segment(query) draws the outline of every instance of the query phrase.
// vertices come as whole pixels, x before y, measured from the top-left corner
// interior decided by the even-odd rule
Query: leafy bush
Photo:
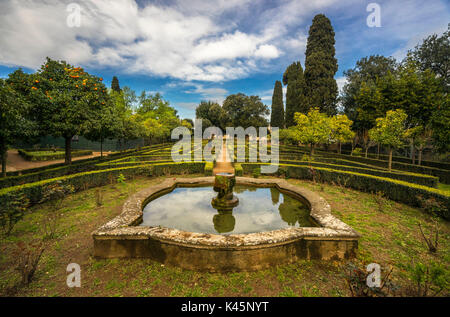
[[[24,193],[20,193],[17,195],[13,195],[9,197],[5,201],[0,204],[0,224],[1,232],[3,236],[9,236],[17,222],[19,222],[23,217],[27,209],[29,201]]]
[[[409,295],[421,297],[425,297],[429,296],[434,297],[441,293],[444,290],[448,290],[449,286],[450,276],[448,271],[440,264],[432,261],[428,264],[424,264],[420,262],[411,264],[407,268],[410,277],[416,286],[408,290]]]
[[[355,156],[362,156],[362,149],[358,147],[357,147],[352,151],[352,155]]]
[[[260,171],[260,167],[255,167],[257,168],[254,168],[252,172],[252,176],[255,178],[259,178],[260,174],[261,175]]]
[[[21,156],[30,161],[45,161],[61,159],[65,159],[65,151],[56,151],[56,152],[51,149],[47,150],[27,150],[19,149],[18,151]],[[72,157],[76,157],[83,156],[92,155],[92,150],[73,150],[71,153]]]
[[[41,202],[49,201],[49,209],[45,216],[42,224],[42,228],[44,235],[44,239],[51,239],[55,238],[60,220],[62,216],[61,209],[66,196],[74,192],[74,187],[71,185],[63,184],[61,180],[57,182],[52,184],[47,185],[43,190],[42,198]]]
[[[213,174],[213,170],[214,164],[213,162],[206,162],[205,165],[204,170],[204,174],[207,176],[211,176]]]
[[[235,163],[237,164],[234,164],[235,171],[235,175],[238,176],[242,176],[243,174],[243,169],[241,164],[239,163]]]

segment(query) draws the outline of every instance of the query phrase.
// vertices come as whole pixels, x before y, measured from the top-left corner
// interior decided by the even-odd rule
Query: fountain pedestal
[[[215,175],[214,191],[218,192],[217,197],[213,198],[212,202],[212,206],[220,211],[224,210],[232,210],[232,208],[238,205],[239,201],[237,197],[233,193],[233,188],[236,182],[235,179],[235,175],[231,173],[219,173]]]

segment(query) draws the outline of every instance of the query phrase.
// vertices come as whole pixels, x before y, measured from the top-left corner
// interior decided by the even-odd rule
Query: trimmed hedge
[[[212,162],[206,162],[204,166],[204,174],[207,176],[211,176],[213,175],[213,171],[214,163]]]
[[[405,163],[398,162],[392,161],[392,168],[398,170],[411,172],[416,173],[432,175],[439,177],[440,182],[447,184],[450,184],[450,171],[431,167],[414,165]],[[334,154],[323,151],[319,154],[328,157],[339,158],[343,158],[347,160],[360,162],[372,165],[387,168],[387,161],[368,158],[351,156],[342,154]]]
[[[366,168],[351,166],[319,162],[311,161],[302,161],[284,160],[280,159],[280,163],[292,164],[297,165],[307,166],[322,167],[353,172],[359,172],[357,173],[372,175],[404,181],[426,186],[431,187],[437,188],[438,178],[434,176],[417,174],[405,172],[401,172],[382,170],[370,168]]]
[[[122,160],[130,158],[129,154],[125,154],[121,156],[107,156],[102,159],[98,157],[81,160],[74,162],[70,165],[67,165],[63,163],[51,165],[33,169],[25,170],[23,175],[9,176],[5,178],[0,178],[0,189],[13,186],[40,181],[41,180],[73,174],[77,173],[109,168],[114,167],[119,167],[119,165],[113,166],[108,165],[109,162],[118,162]],[[144,150],[136,153],[141,153]]]
[[[410,205],[422,207],[423,200],[433,199],[443,207],[435,213],[445,219],[450,220],[450,194],[440,190],[419,185],[372,175],[367,175],[348,171],[334,170],[329,168],[317,167],[312,168],[303,166],[288,164],[281,164],[276,175],[292,178],[315,180],[332,184],[335,183],[344,185],[351,188],[372,193],[381,192],[389,199]],[[242,166],[245,174],[252,174],[255,165],[263,165],[256,163],[244,163]]]
[[[243,176],[243,171],[242,164],[240,163],[236,163],[234,164],[235,172],[235,176]]]
[[[31,205],[41,202],[44,190],[48,185],[60,182],[68,185],[72,185],[76,191],[84,190],[93,187],[102,186],[107,184],[116,182],[117,177],[122,174],[126,177],[134,175],[140,175],[155,176],[177,174],[187,174],[202,173],[204,168],[205,163],[196,162],[194,163],[166,163],[133,167],[116,168],[82,173],[49,179],[37,182],[6,188],[0,190],[0,204],[4,204],[23,193],[29,200]]]
[[[440,169],[450,170],[450,163],[444,162],[434,161],[422,160],[421,162],[421,166],[425,166],[432,167]],[[401,156],[394,156],[393,155],[392,160],[398,162],[412,164],[412,159],[407,157]],[[381,154],[379,155],[380,159],[387,161],[389,157],[389,156],[385,154]],[[368,158],[372,158],[377,159],[377,154],[372,153],[368,153]],[[344,155],[345,154],[350,154],[350,152],[348,151],[342,151]],[[418,161],[417,157],[416,156],[416,165]]]
[[[61,151],[56,151],[58,152],[51,153],[51,150],[27,150],[19,149],[18,151],[20,155],[29,161],[45,161],[63,159],[65,158],[65,153]],[[83,156],[92,155],[93,152],[90,150],[73,150],[71,154],[73,158],[74,157],[78,157]]]

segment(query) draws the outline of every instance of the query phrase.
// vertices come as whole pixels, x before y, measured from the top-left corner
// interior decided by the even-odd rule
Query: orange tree
[[[31,89],[34,94],[34,100],[37,100],[36,104],[42,134],[49,134],[55,137],[63,137],[65,140],[65,160],[66,164],[71,164],[71,140],[76,135],[86,135],[94,126],[98,125],[102,111],[102,108],[106,106],[109,100],[107,90],[101,79],[86,72],[83,68],[70,65],[63,61],[57,61],[47,58],[46,62],[44,63],[35,75]]]

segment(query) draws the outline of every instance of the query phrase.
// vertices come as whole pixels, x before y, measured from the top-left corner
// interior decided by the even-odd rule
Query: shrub
[[[435,297],[444,290],[448,290],[449,284],[449,272],[441,265],[432,261],[428,264],[424,264],[419,262],[411,264],[407,268],[410,277],[416,286],[408,290],[408,292],[413,294],[407,294],[412,296],[425,297],[430,296]]]
[[[44,246],[42,242],[33,242],[26,244],[22,241],[17,243],[16,248],[13,252],[16,263],[15,268],[20,273],[21,277],[21,285],[24,286],[28,285],[31,281],[37,268],[39,262],[43,252],[44,252]]]
[[[55,183],[47,185],[43,190],[42,199],[41,201],[49,201],[49,209],[45,216],[43,221],[42,228],[44,235],[44,239],[51,239],[55,238],[60,220],[62,216],[61,212],[61,208],[66,197],[68,195],[74,192],[74,186],[64,184],[60,181]]]
[[[61,151],[56,152],[52,149],[42,149],[37,151],[35,150],[25,150],[19,149],[19,154],[27,160],[32,161],[45,161],[61,159],[65,159],[65,152]],[[73,150],[71,154],[73,158],[74,157],[92,155],[92,150]]]
[[[241,164],[240,163],[236,163],[234,166],[235,170],[235,175],[238,176],[242,176],[243,174],[243,169]]]
[[[358,147],[356,147],[352,152],[352,156],[362,156],[362,149]]]
[[[174,174],[187,173],[203,173],[205,162],[193,162],[189,163],[183,162],[181,163],[165,163],[149,165],[125,167],[94,171],[70,175],[12,187],[0,189],[0,206],[7,203],[17,195],[22,194],[29,200],[30,204],[34,204],[43,202],[43,191],[47,185],[62,182],[61,184],[72,185],[75,191],[85,190],[92,187],[96,187],[108,184],[122,173],[125,177],[135,175],[157,176],[164,175],[168,173]]]
[[[261,175],[260,171],[260,167],[255,167],[257,168],[254,168],[252,172],[252,176],[255,178],[259,178],[260,174]]]
[[[206,176],[210,176],[213,175],[213,171],[214,163],[212,162],[206,162],[205,165],[204,169],[204,173]]]
[[[389,278],[392,272],[392,268],[385,276],[381,282],[380,287],[369,287],[367,284],[367,279],[370,273],[365,270],[360,268],[353,263],[348,263],[345,272],[345,278],[350,291],[353,297],[374,297],[387,296],[395,291],[399,288]]]
[[[9,236],[17,222],[19,222],[23,217],[27,209],[29,202],[25,194],[21,193],[17,195],[12,195],[8,197],[10,199],[5,199],[5,201],[0,204],[0,226],[3,236]]]

